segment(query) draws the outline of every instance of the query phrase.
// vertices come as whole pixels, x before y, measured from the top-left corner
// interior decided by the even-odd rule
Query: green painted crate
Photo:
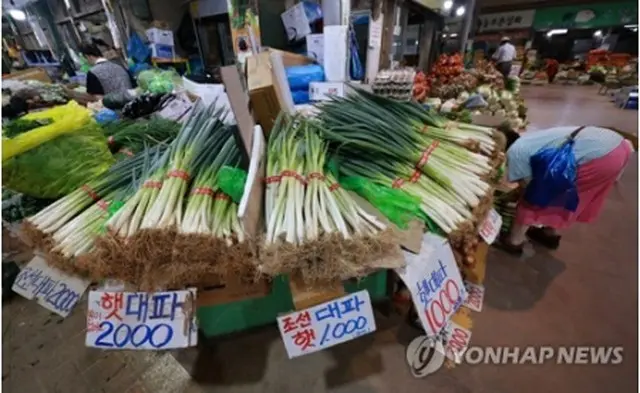
[[[274,279],[271,294],[265,297],[245,300],[226,304],[199,308],[197,312],[199,327],[205,337],[212,337],[245,330],[251,328],[266,325],[275,322],[277,316],[294,309],[292,298],[287,277],[283,276]],[[387,271],[383,270],[372,274],[359,281],[351,280],[344,283],[345,290],[350,293],[365,289],[369,291],[372,302],[386,298]]]

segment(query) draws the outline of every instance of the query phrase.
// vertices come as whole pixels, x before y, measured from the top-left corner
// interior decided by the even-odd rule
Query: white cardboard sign
[[[486,218],[480,227],[479,234],[483,239],[489,245],[493,243],[500,232],[502,224],[502,218],[493,207],[489,212]]]
[[[87,323],[86,346],[104,349],[128,349],[161,350],[194,346],[197,344],[197,328],[195,318],[195,289],[150,293],[138,292],[90,291],[89,296],[89,304],[87,316]]]
[[[289,358],[293,358],[322,350],[356,338],[375,331],[376,327],[369,292],[363,290],[319,305],[278,317],[278,324]]]
[[[39,256],[35,256],[22,270],[17,277],[12,287],[13,291],[30,300],[35,299],[38,304],[47,309],[63,317],[68,316],[86,290],[91,281],[67,274],[47,264],[43,257]]]
[[[423,238],[420,255],[404,251],[407,266],[395,270],[408,287],[421,322],[428,337],[434,337],[445,328],[452,315],[456,312],[466,299],[467,293],[450,246],[446,239],[430,233],[426,233]]]
[[[472,310],[477,312],[481,312],[483,304],[485,292],[484,286],[475,284],[469,282],[465,282],[468,291],[468,295],[467,299],[463,305],[468,308]]]
[[[461,363],[462,357],[469,346],[471,337],[471,331],[459,325],[452,321],[450,321],[446,328],[445,335],[446,344],[445,347],[445,353],[446,357],[458,364]]]

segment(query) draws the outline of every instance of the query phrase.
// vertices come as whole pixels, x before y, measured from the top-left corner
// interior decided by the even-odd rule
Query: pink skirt
[[[552,207],[542,208],[530,205],[522,199],[519,203],[516,212],[515,223],[521,225],[542,225],[558,229],[566,228],[575,222],[590,223],[598,217],[607,196],[626,165],[633,150],[629,143],[625,140],[616,148],[605,156],[590,161],[578,167],[577,180],[577,187],[579,198],[579,203],[575,213],[559,207]]]

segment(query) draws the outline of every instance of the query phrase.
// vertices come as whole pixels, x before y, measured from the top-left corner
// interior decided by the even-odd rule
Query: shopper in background
[[[87,74],[86,81],[86,87],[87,93],[94,95],[104,95],[115,92],[123,92],[132,88],[131,80],[129,74],[125,68],[118,64],[104,58],[99,48],[94,44],[81,44],[80,51],[86,58],[89,63],[92,67]]]
[[[622,136],[613,130],[592,126],[582,127],[566,126],[526,133],[521,136],[514,132],[507,132],[507,176],[509,182],[519,182],[524,196],[524,191],[532,179],[531,157],[543,148],[559,146],[574,134],[574,143],[572,147],[577,165],[576,187],[579,200],[576,211],[571,211],[559,206],[539,207],[530,204],[523,197],[519,201],[514,222],[509,235],[500,242],[500,246],[506,251],[521,256],[527,236],[553,250],[559,246],[560,237],[555,230],[567,228],[575,222],[589,223],[596,219],[601,210],[607,196],[626,165],[633,150],[632,144]]]
[[[496,63],[496,67],[505,79],[509,76],[511,69],[512,63],[516,56],[516,50],[514,46],[510,43],[510,37],[503,37],[499,47],[493,55],[492,58]]]
[[[559,63],[557,60],[553,59],[546,59],[546,71],[548,78],[548,83],[552,83],[559,69]]]

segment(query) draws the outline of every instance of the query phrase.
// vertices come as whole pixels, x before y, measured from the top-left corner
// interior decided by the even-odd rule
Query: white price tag
[[[446,239],[430,233],[424,235],[420,254],[405,252],[406,267],[395,269],[410,290],[415,307],[428,337],[433,337],[443,330],[452,316],[464,302],[467,296],[467,292],[456,264],[452,250]]]
[[[127,292],[93,291],[89,292],[89,304],[87,318],[86,346],[104,349],[130,349],[161,350],[194,346],[197,344],[197,328],[195,318],[195,301],[196,289],[151,293],[141,292]]]
[[[482,309],[484,298],[485,290],[484,286],[471,283],[465,282],[468,292],[468,296],[466,302],[465,300],[464,306],[479,313]]]
[[[369,293],[364,290],[303,310],[294,312],[284,316],[278,317],[278,324],[289,358],[292,358],[322,350],[342,343],[375,331],[376,327]]]
[[[451,321],[446,327],[445,336],[446,343],[445,348],[445,353],[446,357],[458,364],[461,363],[462,357],[469,346],[471,335],[471,331]]]
[[[35,299],[39,305],[63,317],[68,316],[90,284],[90,281],[79,277],[70,275],[48,265],[44,259],[40,256],[35,256],[18,275],[12,287],[13,291],[30,300]]]
[[[493,207],[489,212],[486,218],[480,227],[479,234],[483,239],[489,245],[493,243],[500,232],[502,224],[502,218]]]

